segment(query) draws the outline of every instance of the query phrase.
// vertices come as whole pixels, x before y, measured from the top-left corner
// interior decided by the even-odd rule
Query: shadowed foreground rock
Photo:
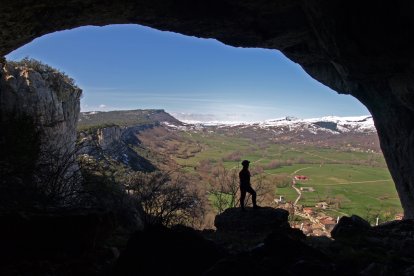
[[[222,213],[216,216],[214,224],[218,232],[245,232],[265,233],[281,227],[289,227],[288,220],[289,212],[283,209],[276,209],[268,207],[258,209],[248,208],[246,212],[242,212],[240,208],[231,208],[227,209]]]
[[[129,241],[127,247],[120,257],[113,272],[113,275],[200,275],[207,269],[224,256],[224,251],[222,250],[212,242],[205,239],[193,229],[181,226],[171,229],[159,226],[148,228],[143,231],[136,232]]]
[[[111,214],[97,210],[64,210],[59,209],[40,212],[25,212],[0,214],[0,275],[95,275],[100,273],[107,260],[106,251],[103,247],[106,240],[111,236],[116,225],[115,217]]]
[[[311,275],[311,273],[329,273],[333,272],[333,266],[331,261],[321,252],[311,247],[305,243],[306,237],[303,232],[297,229],[290,228],[288,221],[288,217],[289,213],[285,210],[266,207],[258,209],[250,209],[246,212],[242,212],[239,208],[231,208],[216,217],[215,224],[217,228],[216,238],[231,249],[238,248],[233,255],[223,259],[207,271],[205,275]],[[256,246],[251,246],[252,243],[256,243]],[[227,238],[227,244],[223,240]],[[233,243],[231,247],[228,243]],[[244,247],[244,251],[240,250]]]

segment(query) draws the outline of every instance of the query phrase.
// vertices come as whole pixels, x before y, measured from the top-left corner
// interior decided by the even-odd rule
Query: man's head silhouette
[[[243,167],[247,167],[249,165],[250,161],[246,160],[243,160],[241,163]]]

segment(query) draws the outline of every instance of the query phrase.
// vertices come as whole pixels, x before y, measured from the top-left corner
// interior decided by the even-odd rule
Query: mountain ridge
[[[188,120],[183,120],[182,122],[189,125],[208,126],[226,127],[245,126],[255,126],[263,128],[290,126],[303,126],[316,125],[320,127],[330,129],[339,132],[344,132],[357,129],[370,132],[376,132],[375,126],[371,115],[366,115],[364,116],[326,116],[318,118],[301,119],[289,116],[256,122],[242,122],[220,121],[200,122]],[[326,123],[335,124],[336,128],[332,129],[332,126],[328,127],[323,125],[324,121]]]
[[[227,127],[258,127],[264,129],[278,127],[288,127],[289,130],[303,128],[314,132],[318,130],[326,130],[335,133],[342,133],[351,131],[364,132],[376,132],[375,126],[371,115],[353,116],[327,116],[312,118],[302,119],[291,116],[287,116],[278,118],[254,122],[226,121],[208,121],[186,120],[180,120],[175,117],[163,109],[135,109],[133,110],[94,111],[85,112],[81,112],[78,124],[80,128],[96,125],[112,125],[127,126],[149,124],[158,124],[162,123],[171,127],[179,127],[183,129],[194,126],[199,127],[216,127],[220,128]]]

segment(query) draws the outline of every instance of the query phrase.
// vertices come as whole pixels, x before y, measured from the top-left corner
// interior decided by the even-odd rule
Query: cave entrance
[[[304,194],[297,204],[302,206],[301,211],[314,214],[323,213],[335,220],[337,216],[357,214],[374,223],[378,216],[382,221],[392,219],[401,212],[400,204],[391,178],[381,152],[376,134],[362,129],[368,123],[369,111],[351,96],[337,94],[308,76],[302,69],[275,50],[234,48],[213,40],[199,39],[168,32],[163,32],[136,25],[112,25],[103,28],[95,27],[85,27],[44,36],[9,54],[7,58],[13,60],[29,56],[53,66],[73,77],[84,93],[80,110],[92,116],[97,111],[148,109],[164,109],[181,120],[209,122],[212,133],[226,136],[217,152],[212,151],[200,159],[199,152],[184,155],[178,152],[184,146],[175,141],[173,146],[166,142],[154,141],[157,135],[167,135],[161,131],[145,132],[139,137],[153,149],[165,143],[177,164],[187,169],[192,168],[206,183],[207,170],[197,172],[196,168],[204,167],[214,171],[216,164],[232,169],[245,157],[255,162],[253,168],[256,172],[276,176],[272,179],[275,191],[268,199],[267,204],[283,203],[273,199],[295,202],[298,196],[290,186],[285,186],[286,178],[292,179]],[[251,132],[236,131],[236,137],[233,130],[235,123],[251,123]],[[287,132],[283,135],[269,135],[266,131],[276,133],[296,125],[306,129]],[[234,126],[217,128],[211,125],[212,121],[232,122]],[[243,139],[249,139],[250,145],[230,146],[233,138],[236,145]],[[343,116],[364,115],[357,118],[321,118],[330,115]],[[265,123],[253,125],[271,118],[283,118]],[[200,140],[193,140],[188,145],[200,145]],[[352,123],[361,128],[361,132],[353,128]],[[213,135],[209,138],[216,142],[218,138]],[[320,118],[307,121],[298,119]]]

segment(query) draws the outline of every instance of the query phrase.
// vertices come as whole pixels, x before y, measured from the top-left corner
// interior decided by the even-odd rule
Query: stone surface
[[[138,133],[143,130],[153,127],[152,125],[139,125],[133,126],[122,127],[118,126],[105,127],[94,130],[90,134],[90,131],[83,131],[79,133],[80,140],[83,146],[81,153],[98,160],[105,161],[113,160],[135,171],[141,171],[152,172],[157,168],[147,159],[137,153],[134,147],[142,147],[141,142],[137,137]]]
[[[75,153],[76,129],[80,108],[80,99],[82,92],[68,76],[48,66],[32,60],[27,60],[19,63],[11,62],[0,65],[0,122],[4,129],[0,133],[0,146],[2,153],[0,160],[0,187],[4,202],[5,193],[10,193],[10,197],[6,201],[21,198],[15,202],[9,202],[4,205],[26,205],[25,201],[32,197],[33,201],[43,204],[67,204],[73,196],[75,190],[81,190],[79,168],[75,160]],[[27,155],[32,150],[33,154]]]
[[[40,129],[42,142],[47,143],[47,147],[57,148],[66,147],[66,144],[73,144],[76,140],[76,128],[80,110],[80,98],[83,91],[75,86],[70,79],[61,73],[47,66],[40,66],[33,68],[31,64],[22,64],[8,63],[1,66],[0,77],[0,100],[1,114],[4,120],[7,120],[9,116],[27,115],[34,119],[36,126]]]
[[[360,217],[356,215],[352,215],[351,217],[343,216],[335,226],[331,232],[331,236],[336,240],[341,240],[354,239],[359,237],[362,235],[366,234],[367,231],[371,229],[371,227],[369,223]]]
[[[205,239],[193,229],[181,226],[178,226],[172,229],[161,227],[148,228],[143,231],[136,232],[130,239],[126,248],[122,253],[113,271],[113,275],[200,275],[226,254],[224,251],[218,247],[212,242]]]
[[[102,149],[104,150],[108,149],[109,146],[115,142],[117,142],[120,140],[122,132],[120,127],[118,126],[114,126],[110,127],[105,127],[97,130],[98,142]]]
[[[402,220],[389,222],[372,227],[365,221],[360,218],[354,216],[350,218],[348,217],[340,220],[336,228],[332,232],[332,236],[335,240],[328,247],[327,251],[336,258],[338,263],[345,268],[352,261],[354,266],[346,268],[348,271],[359,271],[361,275],[410,275],[414,263],[414,259],[411,253],[414,249],[414,220]]]
[[[0,214],[0,243],[2,247],[0,254],[2,260],[8,259],[30,257],[54,257],[55,255],[70,256],[75,256],[84,254],[93,249],[110,235],[116,226],[116,222],[113,214],[107,213],[97,210],[49,210],[41,212],[4,213]]]
[[[45,0],[40,0],[32,3],[22,0],[16,0],[0,7],[0,57],[38,37],[48,33],[88,25],[100,25],[130,23],[140,24],[162,30],[171,31],[204,38],[213,38],[233,46],[278,49],[290,59],[300,64],[304,70],[314,78],[340,93],[353,95],[365,105],[372,114],[377,128],[382,148],[402,203],[406,218],[414,218],[414,120],[414,83],[413,78],[414,50],[414,16],[414,2],[399,0],[378,2],[374,0],[358,1],[337,0],[327,1],[280,0],[274,1],[204,0],[195,1],[183,0],[124,0],[120,1],[76,0],[65,1],[58,4]]]
[[[0,214],[0,245],[2,249],[0,253],[0,275],[98,275],[108,268],[108,262],[114,262],[115,255],[104,245],[113,234],[116,227],[116,219],[112,213],[99,210],[83,209],[72,210],[51,209],[47,210],[27,212],[12,212]]]
[[[216,216],[214,224],[218,232],[243,232],[264,233],[268,233],[280,227],[289,227],[288,220],[288,211],[281,209],[276,209],[268,207],[264,207],[259,209],[255,209],[248,207],[245,212],[241,212],[241,208],[231,208],[227,209],[222,213]]]

